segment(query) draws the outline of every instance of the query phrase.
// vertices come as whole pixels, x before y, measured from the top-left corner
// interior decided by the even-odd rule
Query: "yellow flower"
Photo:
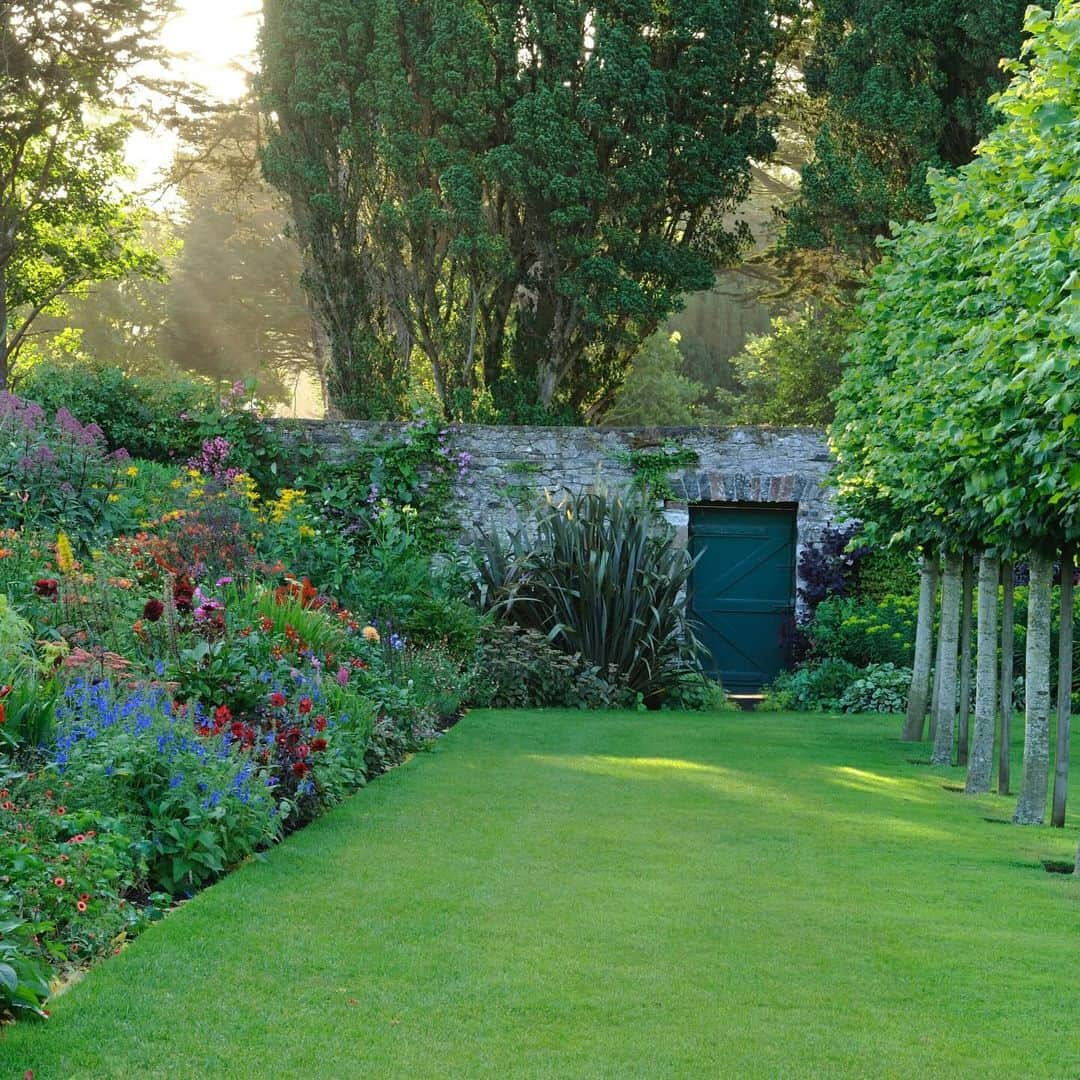
[[[257,486],[253,478],[245,472],[239,472],[233,480],[233,485],[236,490],[247,499],[253,507],[259,498]]]
[[[178,489],[182,486],[183,482],[180,478],[176,478],[170,482],[170,488],[174,489]]]
[[[361,630],[363,639],[373,643],[378,643],[380,640],[380,636],[378,631],[374,626],[368,625]]]
[[[65,533],[61,532],[57,534],[56,547],[57,566],[61,573],[67,574],[71,572],[74,567],[74,556],[70,541]]]
[[[125,475],[130,478],[134,478],[138,476],[139,472],[138,467],[134,466],[129,466],[125,471]]]
[[[114,503],[120,501],[120,496],[114,493],[107,496],[107,502]]]
[[[293,510],[301,508],[304,502],[305,494],[303,490],[286,488],[279,491],[278,498],[270,505],[270,520],[276,523],[282,523]]]
[[[298,533],[301,539],[308,539],[313,538],[316,534],[316,530],[313,528],[305,524],[301,524],[298,529]]]

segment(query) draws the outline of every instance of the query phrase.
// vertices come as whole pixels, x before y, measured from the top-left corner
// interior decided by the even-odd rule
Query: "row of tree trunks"
[[[933,765],[952,764],[955,745],[959,764],[968,766],[965,792],[977,795],[991,790],[996,719],[999,715],[998,793],[1009,794],[1013,680],[1014,612],[1013,565],[987,550],[978,557],[977,621],[975,687],[975,722],[969,745],[972,645],[972,610],[975,605],[975,562],[972,556],[946,552],[942,573],[936,551],[928,547],[923,558],[913,674],[902,738],[909,741],[922,740],[929,698]],[[1051,653],[1051,616],[1054,558],[1046,551],[1029,555],[1030,577],[1025,662],[1025,735],[1021,785],[1013,820],[1017,825],[1044,823],[1050,773]],[[1067,804],[1073,652],[1073,585],[1076,545],[1066,545],[1061,555],[1061,628],[1058,640],[1057,735],[1051,821],[1057,827],[1064,825]],[[930,657],[934,655],[933,621],[940,572],[940,625],[936,643],[932,696]],[[999,584],[1003,595],[1001,632],[998,636]]]

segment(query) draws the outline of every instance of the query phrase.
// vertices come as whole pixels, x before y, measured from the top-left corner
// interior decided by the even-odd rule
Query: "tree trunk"
[[[1057,732],[1054,785],[1051,824],[1056,827],[1064,827],[1065,821],[1068,783],[1071,715],[1071,699],[1073,652],[1073,574],[1075,558],[1075,546],[1067,543],[1062,549],[1060,583],[1060,621],[1058,663]]]
[[[977,646],[975,720],[965,789],[966,794],[982,794],[990,791],[993,765],[993,750],[997,697],[997,610],[1000,563],[996,553],[987,551],[981,555],[978,579]]]
[[[918,742],[922,740],[930,690],[930,683],[933,655],[933,617],[939,577],[939,561],[936,549],[928,546],[924,549],[920,579],[920,587],[912,681],[909,693],[906,719],[901,740]]]
[[[969,725],[972,669],[971,649],[972,645],[972,623],[974,562],[972,554],[968,553],[964,558],[962,581],[962,600],[960,646],[960,671],[958,741],[957,763],[962,766],[968,763]]]
[[[8,361],[8,337],[7,314],[6,279],[6,267],[0,264],[0,391],[6,390],[8,385],[9,368]]]
[[[1025,663],[1025,735],[1021,787],[1013,819],[1014,824],[1040,824],[1044,823],[1049,776],[1050,643],[1052,559],[1041,551],[1030,555],[1030,575]]]
[[[941,619],[938,654],[939,677],[932,761],[933,765],[951,765],[956,714],[957,664],[962,582],[963,556],[950,552],[946,554],[942,582]]]
[[[1001,642],[1001,727],[999,739],[998,795],[1010,794],[1011,746],[1011,728],[1013,715],[1014,647],[1014,566],[1010,560],[1002,563],[1003,602]]]

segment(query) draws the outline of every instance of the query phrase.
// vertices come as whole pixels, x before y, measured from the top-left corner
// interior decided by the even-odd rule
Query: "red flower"
[[[42,597],[52,599],[56,599],[58,594],[58,580],[50,578],[43,578],[35,580],[34,589],[36,594]]]
[[[309,697],[303,697],[298,704],[298,712],[302,715],[306,715],[310,713],[312,709],[312,699]]]
[[[62,815],[66,814],[66,806],[58,806],[56,810],[57,815],[63,816]]]
[[[66,882],[64,878],[59,876],[54,879],[54,885],[59,888],[63,888],[65,886]]]
[[[294,753],[298,759],[303,760],[307,758],[310,752],[310,747],[306,744],[301,744],[295,747]]]
[[[322,713],[316,716],[313,726],[315,730],[320,732],[326,729],[327,723],[326,718]]]
[[[174,602],[178,611],[190,613],[193,608],[194,586],[186,576],[176,578],[173,588],[173,594]]]
[[[327,750],[327,739],[319,737],[312,740],[310,744],[311,750],[314,752],[319,752]]]
[[[310,771],[309,767],[304,761],[297,761],[292,766],[292,771],[295,776],[302,778]]]
[[[77,910],[81,913],[87,911],[87,904],[84,900],[79,900],[76,904]]]
[[[80,894],[79,900],[85,902],[90,901],[90,894],[84,892],[83,894]]]
[[[158,622],[164,613],[164,605],[162,601],[153,597],[145,603],[143,610],[143,617],[151,622]]]
[[[283,707],[286,703],[286,699],[284,694],[280,692],[273,692],[270,697],[270,704],[274,707]]]
[[[86,836],[80,833],[72,837],[72,842],[77,843],[82,843],[86,841]]]
[[[215,722],[224,725],[228,723],[232,720],[232,715],[227,705],[220,705],[215,710]]]

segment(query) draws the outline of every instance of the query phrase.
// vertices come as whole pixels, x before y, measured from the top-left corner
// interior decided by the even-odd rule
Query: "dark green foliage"
[[[397,415],[410,366],[419,364],[448,415],[469,415],[485,395],[503,415],[519,417],[522,402],[577,415],[615,391],[635,350],[678,304],[681,293],[711,286],[715,267],[735,256],[749,238],[726,216],[749,192],[750,160],[767,158],[773,148],[771,121],[762,111],[772,86],[781,14],[794,6],[757,0],[625,4],[492,2],[484,4],[267,0],[262,45],[262,101],[273,122],[264,162],[267,178],[287,194],[306,259],[305,283],[331,346],[330,389],[337,406],[355,415]]]
[[[749,337],[743,351],[731,360],[737,386],[730,396],[732,419],[739,423],[758,424],[826,426],[832,421],[835,409],[830,396],[840,382],[840,363],[848,337],[857,320],[850,308],[823,303],[794,316],[773,319],[771,334]]]
[[[579,654],[569,654],[554,645],[548,636],[535,629],[524,630],[512,624],[496,624],[484,633],[477,656],[478,682],[473,698],[478,705],[506,708],[556,707],[589,709],[634,707],[636,696],[619,677],[608,680]]]
[[[433,563],[431,551],[425,547],[416,529],[417,515],[384,508],[371,522],[369,533],[358,542],[358,560],[354,572],[347,578],[342,591],[342,599],[378,620],[380,626],[399,633],[413,642],[427,644],[441,643],[459,655],[470,655],[483,621],[475,608],[467,602],[468,588],[458,568],[451,562]]]
[[[48,1015],[41,1009],[49,993],[49,968],[38,958],[39,949],[34,940],[52,927],[43,923],[34,924],[14,916],[7,895],[0,893],[0,1021],[23,1014]]]
[[[182,460],[197,451],[203,434],[194,423],[185,422],[185,416],[192,420],[200,414],[217,412],[217,394],[209,384],[184,379],[131,377],[120,368],[109,364],[44,362],[31,367],[18,381],[20,396],[41,403],[50,413],[63,406],[84,423],[96,423],[102,430],[110,450],[125,449],[134,457],[161,462]]]
[[[569,654],[579,653],[602,673],[614,672],[651,703],[657,702],[683,672],[698,670],[699,645],[687,621],[684,589],[693,565],[689,555],[666,535],[641,496],[622,497],[612,493],[581,493],[544,507],[527,529],[512,536],[507,544],[490,538],[479,546],[481,587],[484,603],[512,623],[546,633],[557,646]]]
[[[854,594],[858,599],[879,602],[890,596],[913,596],[918,594],[920,572],[918,556],[910,550],[902,547],[869,549],[859,562]]]
[[[634,357],[626,379],[615,395],[613,406],[602,416],[603,425],[633,427],[661,426],[685,426],[702,422],[705,417],[700,405],[707,393],[705,385],[690,378],[685,373],[685,366],[678,335],[659,331],[648,339]]]
[[[766,698],[757,708],[763,711],[840,711],[842,697],[858,676],[858,669],[846,660],[831,658],[806,663],[793,671],[781,673],[766,690]]]
[[[926,182],[927,167],[962,166],[972,159],[974,147],[994,124],[987,98],[1005,85],[998,61],[1018,54],[1026,0],[992,0],[974,5],[954,0],[823,0],[815,4],[816,24],[805,76],[809,94],[825,99],[825,120],[815,140],[815,157],[803,170],[800,198],[789,213],[788,241],[798,246],[832,247],[863,262],[874,259],[874,239],[890,233],[890,222],[925,217],[932,205]]]

